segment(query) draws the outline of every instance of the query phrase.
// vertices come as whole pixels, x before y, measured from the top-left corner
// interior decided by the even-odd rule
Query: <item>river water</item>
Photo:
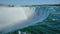
[[[46,32],[47,33],[47,31],[43,27],[46,27],[47,28],[46,26],[44,26],[44,25],[48,25],[49,27],[52,27],[52,25],[49,25],[50,23],[45,23],[46,21],[49,22],[50,19],[49,20],[47,19],[49,17],[50,18],[50,14],[54,14],[56,12],[56,9],[55,8],[59,9],[59,8],[57,8],[57,6],[54,7],[54,6],[38,6],[38,7],[33,6],[33,7],[2,7],[0,8],[0,15],[1,17],[0,17],[0,30],[2,33],[7,33],[8,32],[14,31],[19,29],[22,29],[27,27],[29,27],[29,28],[26,29],[31,30],[33,29],[33,32],[35,32],[36,34],[38,34],[40,31],[37,33],[37,32],[35,32],[36,30],[34,31],[35,28],[38,30],[38,29],[40,30],[44,33]],[[34,27],[32,27],[32,29],[29,29],[30,27],[29,26],[32,26],[33,25]],[[40,24],[40,26],[36,25],[38,23]],[[51,20],[55,20],[55,18]],[[58,28],[54,26],[55,28]],[[37,27],[34,26],[37,26]],[[42,27],[42,30],[41,27]],[[43,25],[43,24],[45,24]],[[46,20],[45,20],[46,19]],[[56,19],[57,20],[57,19]],[[44,21],[45,20],[45,21]],[[30,32],[30,31],[29,32]]]

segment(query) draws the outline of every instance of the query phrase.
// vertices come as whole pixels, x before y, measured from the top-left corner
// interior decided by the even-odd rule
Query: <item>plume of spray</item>
[[[47,18],[51,10],[51,9],[48,8],[42,9],[39,7],[1,7],[0,10],[0,31],[4,33],[5,33],[19,29],[32,25],[42,21]],[[48,9],[49,9],[49,10],[48,11]]]

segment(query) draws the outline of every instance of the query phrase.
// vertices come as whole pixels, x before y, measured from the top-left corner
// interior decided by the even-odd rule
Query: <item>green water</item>
[[[43,21],[41,22],[36,23],[38,24],[32,25],[31,26],[21,29],[15,30],[17,31],[6,33],[9,34],[18,34],[18,31],[20,30],[22,32],[27,32],[29,34],[29,33],[34,34],[60,34],[60,13],[59,15],[60,10],[60,6],[56,7],[58,6],[54,7],[54,11],[51,12],[53,13],[50,13],[48,17]]]

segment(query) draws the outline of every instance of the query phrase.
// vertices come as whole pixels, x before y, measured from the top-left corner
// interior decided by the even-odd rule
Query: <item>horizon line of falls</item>
[[[39,22],[41,22],[48,17],[48,16],[51,12],[53,8],[49,7],[45,7],[41,6],[42,7],[38,6],[40,7],[0,7],[0,32],[2,32],[2,34],[13,31],[15,30],[24,28],[35,24]]]

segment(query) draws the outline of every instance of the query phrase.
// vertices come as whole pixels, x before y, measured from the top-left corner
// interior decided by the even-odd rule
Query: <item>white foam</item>
[[[1,7],[0,10],[0,30],[4,28],[9,26],[13,26],[15,24],[19,23],[20,25],[21,21],[28,20],[29,17],[30,19],[30,17],[34,12],[34,8],[26,7]]]

